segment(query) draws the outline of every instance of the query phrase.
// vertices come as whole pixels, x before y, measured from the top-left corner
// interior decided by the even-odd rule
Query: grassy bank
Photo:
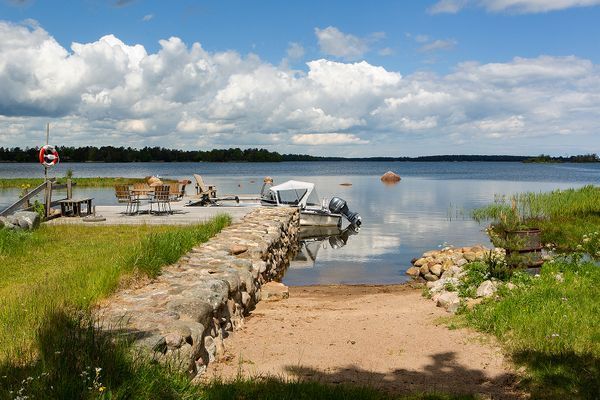
[[[115,289],[124,276],[139,273],[156,277],[162,266],[174,262],[194,245],[207,240],[231,221],[228,216],[220,216],[206,224],[182,227],[118,226],[89,226],[67,225],[42,226],[39,230],[29,233],[0,230],[0,344],[0,360],[16,363],[28,363],[35,359],[39,350],[36,345],[36,334],[49,314],[67,307],[85,311],[97,300],[105,296]]]
[[[201,385],[192,384],[189,378],[168,365],[157,364],[143,355],[132,351],[130,344],[121,339],[103,334],[97,330],[97,322],[90,317],[90,307],[99,299],[113,291],[124,277],[134,277],[138,274],[155,276],[163,265],[173,262],[196,243],[204,241],[230,222],[229,218],[222,216],[202,225],[189,227],[111,226],[43,226],[35,232],[29,233],[0,230],[0,351],[0,399],[32,398],[81,399],[245,399],[371,399],[376,400],[399,399],[447,400],[474,399],[474,395],[456,396],[438,394],[394,395],[369,388],[296,381],[284,381],[274,378],[242,379],[228,383],[216,381]]]
[[[598,398],[600,387],[600,267],[594,260],[600,256],[600,189],[590,186],[575,190],[556,191],[548,193],[528,193],[516,196],[510,205],[500,202],[475,211],[480,216],[499,218],[505,212],[516,209],[523,217],[524,225],[540,227],[543,231],[542,238],[544,242],[554,244],[562,254],[544,264],[538,277],[525,273],[517,273],[508,278],[517,287],[509,291],[506,286],[501,287],[497,295],[463,314],[466,322],[477,329],[494,334],[517,365],[524,366],[526,378],[523,383],[526,390],[530,391],[533,398],[548,399],[562,398],[585,399]],[[486,271],[485,262],[467,266],[467,277],[473,277],[476,271]]]
[[[544,244],[550,244],[562,251],[577,251],[583,236],[595,232],[600,232],[600,187],[588,185],[579,189],[558,190],[546,193],[537,193],[529,192],[510,197],[499,197],[494,204],[474,210],[472,215],[478,220],[498,220],[504,216],[516,213],[522,225],[542,228],[542,240]]]
[[[129,185],[140,182],[145,182],[143,178],[104,177],[89,177],[87,178],[72,178],[73,182],[75,182],[77,187],[113,187],[114,185],[123,184]],[[43,178],[0,178],[0,188],[19,188],[26,187],[33,188],[44,182]],[[65,178],[57,178],[58,182],[62,183],[66,182]],[[167,179],[165,182],[169,182]]]
[[[545,264],[538,278],[520,274],[511,279],[518,288],[511,290],[501,290],[498,297],[485,302],[465,314],[468,324],[478,329],[495,335],[516,364],[526,367],[524,388],[532,394],[533,398],[552,399],[556,398],[591,399],[600,392],[600,285],[600,267],[593,263],[576,260],[564,260]]]

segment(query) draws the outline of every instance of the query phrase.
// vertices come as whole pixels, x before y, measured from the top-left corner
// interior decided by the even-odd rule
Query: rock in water
[[[387,183],[396,183],[400,181],[401,179],[401,177],[395,173],[391,171],[388,171],[380,178],[382,182]]]
[[[269,301],[277,301],[289,298],[289,288],[283,284],[275,281],[271,281],[262,285],[261,290],[261,296],[262,300]]]
[[[406,274],[412,277],[418,277],[420,274],[420,268],[416,267],[411,267],[407,269]]]

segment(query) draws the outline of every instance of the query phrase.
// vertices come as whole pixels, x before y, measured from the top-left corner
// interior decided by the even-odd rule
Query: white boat
[[[294,269],[301,269],[314,268],[319,250],[323,248],[331,247],[333,249],[338,249],[346,245],[349,237],[358,233],[358,229],[350,224],[346,229],[342,230],[337,227],[333,227],[305,226],[300,228],[299,233],[299,248],[297,254],[291,262],[289,268]]]
[[[352,213],[348,208],[345,201],[337,197],[332,198],[330,201],[325,200],[321,203],[318,198],[314,183],[291,180],[272,187],[268,181],[264,184],[261,193],[261,204],[267,206],[299,207],[300,211],[300,226],[331,226],[342,227],[342,215],[353,225],[360,226],[361,222],[360,216],[356,213]]]

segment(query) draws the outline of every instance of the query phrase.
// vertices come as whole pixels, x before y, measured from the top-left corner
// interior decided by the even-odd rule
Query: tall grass
[[[151,233],[142,239],[141,243],[137,246],[136,250],[128,260],[128,264],[151,277],[156,277],[160,272],[162,266],[176,262],[181,256],[187,252],[195,245],[206,241],[231,222],[231,218],[225,215],[220,215],[209,222],[202,225],[186,229],[182,229],[159,233]]]
[[[600,230],[600,187],[588,185],[578,189],[557,190],[545,193],[537,193],[529,192],[507,197],[503,196],[497,198],[493,204],[473,210],[472,217],[479,221],[489,220],[493,223],[502,222],[502,217],[516,212],[522,223],[531,227],[537,227],[542,229],[542,241],[557,246],[559,250],[570,251],[575,250],[583,235]]]
[[[526,219],[557,219],[576,217],[583,217],[591,215],[600,215],[600,188],[590,185],[578,189],[556,190],[551,192],[541,193],[527,192],[507,197],[505,196],[497,197],[495,203],[484,207],[474,210],[472,214],[474,218],[479,220],[492,219],[497,219],[500,214],[509,210],[515,204],[518,212]]]
[[[39,230],[19,237],[18,242],[10,235],[11,246],[5,246],[0,253],[0,345],[0,361],[9,360],[14,364],[26,364],[36,359],[39,350],[35,343],[35,333],[41,326],[48,315],[65,307],[87,310],[96,301],[112,292],[118,285],[123,276],[136,272],[156,276],[162,266],[175,261],[195,244],[205,241],[229,223],[229,217],[220,216],[208,223],[196,226],[86,226],[68,225],[42,226]]]

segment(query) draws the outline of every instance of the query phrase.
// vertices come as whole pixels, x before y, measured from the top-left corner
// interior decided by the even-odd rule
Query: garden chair
[[[170,185],[160,185],[154,187],[154,190],[152,198],[150,201],[150,213],[154,212],[153,211],[153,204],[156,204],[157,209],[154,213],[167,213],[172,214],[170,193]]]
[[[137,213],[139,210],[139,205],[140,201],[130,190],[128,185],[115,185],[115,193],[118,203],[126,204],[125,214],[130,215]]]
[[[149,201],[151,198],[150,194],[153,190],[153,188],[148,184],[144,182],[140,182],[138,183],[134,183],[133,186],[134,193],[140,201],[143,200]]]
[[[203,180],[201,176],[197,174],[193,174],[194,177],[196,181],[196,194],[199,196],[216,197],[216,186],[212,185],[206,185]]]
[[[179,180],[178,182],[174,183],[170,183],[170,191],[171,201],[179,201],[183,199],[186,193],[185,191],[186,185],[192,182],[188,180]]]

